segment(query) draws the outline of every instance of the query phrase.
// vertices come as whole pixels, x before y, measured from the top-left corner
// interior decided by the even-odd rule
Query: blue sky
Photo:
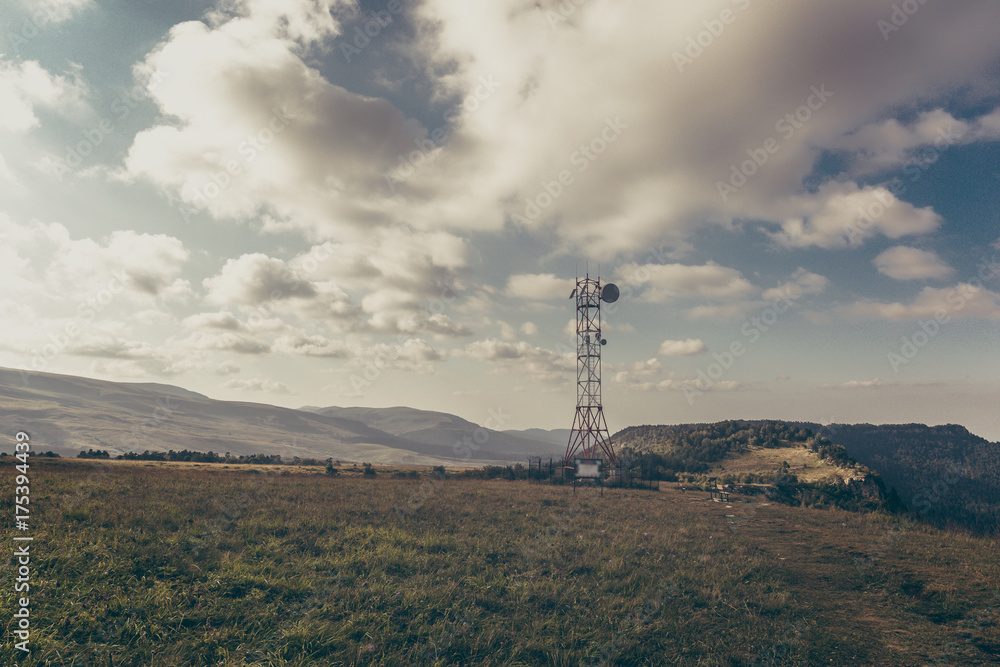
[[[624,297],[605,314],[604,401],[610,427],[742,418],[781,418],[820,421],[961,423],[990,439],[1000,439],[996,404],[1000,307],[1000,51],[997,3],[721,1],[688,3],[637,0],[354,2],[323,0],[133,3],[92,0],[25,0],[0,7],[0,365],[125,381],[171,382],[219,398],[288,405],[404,405],[453,412],[476,422],[501,408],[511,428],[568,427],[574,414],[571,281],[585,270],[621,285]]]

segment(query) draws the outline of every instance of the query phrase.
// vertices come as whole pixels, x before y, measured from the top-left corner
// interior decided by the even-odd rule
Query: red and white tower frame
[[[601,348],[607,341],[601,337],[601,301],[614,302],[619,296],[618,287],[611,283],[601,285],[600,279],[590,279],[589,275],[583,279],[576,278],[576,288],[570,296],[576,298],[577,364],[577,402],[575,415],[564,459],[565,465],[573,465],[575,459],[603,459],[605,467],[615,465],[616,458],[603,411],[601,391]]]

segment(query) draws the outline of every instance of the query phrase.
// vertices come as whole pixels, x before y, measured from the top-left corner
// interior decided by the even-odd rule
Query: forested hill
[[[753,448],[806,447],[816,452],[820,458],[828,460],[836,465],[849,466],[854,463],[844,448],[835,444],[808,426],[773,420],[755,421],[733,420],[709,424],[651,425],[629,427],[615,434],[612,439],[617,447],[630,449],[640,453],[656,454],[663,468],[678,472],[705,473],[731,453],[737,453]]]
[[[958,425],[929,426],[920,424],[878,425],[867,424],[822,426],[804,423],[794,425],[812,429],[844,447],[853,458],[878,471],[887,485],[895,489],[910,511],[938,525],[958,524],[981,533],[997,532],[1000,521],[1000,443],[993,443],[971,433],[965,427]]]
[[[929,426],[920,424],[886,425],[859,424],[855,425],[833,424],[826,426],[808,422],[754,421],[735,420],[710,424],[650,425],[627,428],[612,436],[616,446],[654,455],[662,468],[680,473],[707,473],[728,456],[755,448],[805,447],[817,453],[821,459],[846,467],[865,467],[875,471],[889,492],[894,491],[910,515],[942,526],[959,526],[981,533],[996,533],[1000,524],[1000,444],[990,442],[957,425]]]

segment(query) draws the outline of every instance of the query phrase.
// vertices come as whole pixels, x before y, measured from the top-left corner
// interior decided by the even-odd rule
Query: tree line
[[[129,452],[112,456],[107,450],[93,449],[79,452],[76,458],[87,459],[108,459],[138,461],[158,461],[212,463],[287,465],[321,466],[332,462],[332,459],[319,459],[294,457],[290,459],[285,459],[279,454],[252,453],[252,454],[234,455],[228,452],[220,455],[212,451],[202,452],[184,449],[180,451],[171,450],[165,451],[152,451],[146,450],[141,453]]]

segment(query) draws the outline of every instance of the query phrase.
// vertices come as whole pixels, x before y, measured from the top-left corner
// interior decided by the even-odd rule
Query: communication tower
[[[603,459],[605,466],[612,466],[617,462],[603,412],[601,392],[601,349],[607,342],[601,335],[601,301],[612,303],[619,298],[619,288],[612,283],[601,284],[600,279],[590,279],[588,274],[584,279],[576,278],[576,287],[569,297],[576,299],[577,366],[577,406],[564,460],[565,465],[573,465],[576,459]]]

